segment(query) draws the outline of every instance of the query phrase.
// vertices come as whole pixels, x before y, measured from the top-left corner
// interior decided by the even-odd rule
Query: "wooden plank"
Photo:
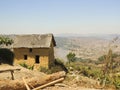
[[[11,78],[13,81],[14,79],[14,74],[13,74],[15,70],[20,71],[22,69],[18,68],[14,68],[16,69],[8,69],[0,70],[0,73],[6,72],[10,72],[12,77]]]
[[[64,80],[64,78],[60,78],[60,79],[55,80],[46,84],[45,84],[31,90],[39,90],[48,86],[53,85],[56,83],[60,82]]]
[[[20,71],[22,69],[18,68],[16,69],[8,69],[0,70],[0,73],[5,72],[12,71],[16,71],[14,70]]]

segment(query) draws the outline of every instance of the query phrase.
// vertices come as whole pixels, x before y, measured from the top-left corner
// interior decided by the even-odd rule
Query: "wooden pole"
[[[10,71],[12,76],[11,79],[14,80],[14,73],[13,75],[14,71],[12,70]]]
[[[27,90],[31,90],[27,84],[24,78],[22,78]]]
[[[59,78],[61,79],[58,79],[54,81],[48,83],[40,86],[36,88],[32,89],[33,90],[39,90],[46,87],[54,84],[60,82],[64,80],[64,78]]]

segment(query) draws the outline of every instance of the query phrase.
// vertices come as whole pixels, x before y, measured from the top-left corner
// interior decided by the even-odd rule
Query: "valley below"
[[[113,36],[101,37],[103,36],[99,37],[95,36],[96,37],[86,36],[88,37],[82,36],[69,36],[65,37],[59,36],[60,37],[55,37],[56,43],[57,43],[57,47],[55,47],[55,56],[59,58],[65,59],[66,62],[66,55],[70,52],[75,53],[76,55],[76,57],[84,59],[97,60],[98,60],[99,57],[103,55],[107,54],[108,51],[111,47],[113,51],[113,52],[118,53],[120,53],[120,39],[118,38],[115,42],[114,40],[116,37],[120,37],[118,36]]]

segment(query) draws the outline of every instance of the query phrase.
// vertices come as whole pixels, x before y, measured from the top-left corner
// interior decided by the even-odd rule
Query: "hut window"
[[[30,47],[29,52],[32,52],[32,48],[31,49]]]
[[[35,63],[40,63],[39,59],[39,55],[36,55],[35,58]]]
[[[24,55],[24,60],[27,60],[27,55]]]

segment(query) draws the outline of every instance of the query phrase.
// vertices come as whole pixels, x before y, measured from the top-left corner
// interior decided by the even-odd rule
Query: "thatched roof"
[[[13,48],[49,48],[52,42],[53,42],[53,45],[56,46],[56,42],[55,42],[53,34],[40,34],[42,35],[38,34],[30,34],[32,35],[28,34],[30,35],[16,35],[16,36],[14,40]]]

